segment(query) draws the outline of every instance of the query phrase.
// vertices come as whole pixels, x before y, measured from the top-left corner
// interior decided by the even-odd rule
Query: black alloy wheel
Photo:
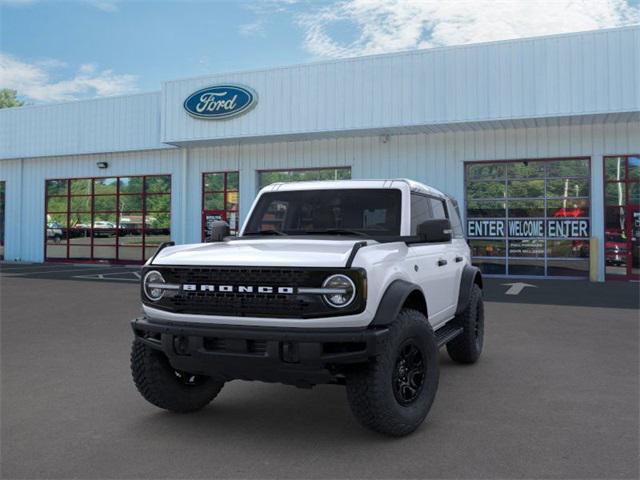
[[[366,427],[378,432],[393,436],[404,436],[414,431],[422,424],[432,405],[438,388],[439,371],[437,342],[432,328],[423,312],[404,307],[389,326],[385,340],[379,353],[375,359],[363,365],[356,366],[347,373],[346,380],[347,394],[352,411],[359,422]]]
[[[425,372],[425,366],[423,356],[421,350],[416,344],[414,339],[407,339],[400,348],[393,373],[393,391],[396,399],[401,405],[406,406],[411,404],[419,397],[424,384]]]

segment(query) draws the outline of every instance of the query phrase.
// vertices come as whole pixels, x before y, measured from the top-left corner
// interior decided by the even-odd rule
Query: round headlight
[[[151,300],[156,301],[160,300],[163,296],[165,291],[161,286],[166,283],[160,272],[154,270],[147,273],[144,278],[143,283],[143,289],[146,296]]]
[[[354,283],[347,275],[337,274],[327,278],[323,284],[324,289],[334,290],[333,291],[322,296],[328,304],[336,308],[343,308],[352,303],[356,295],[356,289]]]

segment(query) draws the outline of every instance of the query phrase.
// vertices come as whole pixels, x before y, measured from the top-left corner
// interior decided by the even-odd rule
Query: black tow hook
[[[287,341],[281,343],[281,357],[283,362],[288,363],[299,363],[300,361],[298,344],[294,342]]]

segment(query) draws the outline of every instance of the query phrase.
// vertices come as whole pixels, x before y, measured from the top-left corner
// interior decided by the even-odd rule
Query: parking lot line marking
[[[100,267],[87,267],[67,269],[45,270],[46,271],[36,270],[32,270],[32,269],[20,271],[10,272],[5,272],[4,270],[0,270],[0,275],[13,276],[17,276],[21,275],[25,276],[32,275],[44,274],[53,273],[58,273],[80,271],[85,272],[88,270],[105,270],[104,266]],[[116,273],[128,273],[126,269],[122,271]]]
[[[504,293],[507,295],[519,295],[524,288],[528,287],[537,288],[535,285],[519,282],[515,282],[517,283],[509,283],[501,284],[505,286],[510,286],[510,288]]]
[[[77,278],[95,280],[109,280],[132,282],[138,282],[140,277],[137,272],[129,271],[120,271],[122,272],[99,273],[95,273],[87,275],[75,275],[71,278]],[[132,274],[135,278],[115,278],[116,275],[122,276],[123,275],[127,275]]]
[[[69,278],[85,279],[89,280],[106,281],[121,281],[133,283],[137,283],[140,282],[136,279],[118,278],[100,278],[97,276],[85,276],[82,275],[78,276],[74,276]]]
[[[40,266],[26,267],[18,267],[0,268],[0,273],[18,273],[27,272],[38,271],[39,269],[46,268],[51,268],[51,266],[47,266],[39,265]]]

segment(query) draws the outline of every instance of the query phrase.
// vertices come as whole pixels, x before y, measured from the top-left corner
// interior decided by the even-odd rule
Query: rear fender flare
[[[456,315],[462,314],[466,308],[469,302],[473,285],[476,284],[481,288],[483,288],[483,284],[481,272],[478,268],[471,265],[466,265],[463,270],[461,277],[459,294],[456,312]]]

